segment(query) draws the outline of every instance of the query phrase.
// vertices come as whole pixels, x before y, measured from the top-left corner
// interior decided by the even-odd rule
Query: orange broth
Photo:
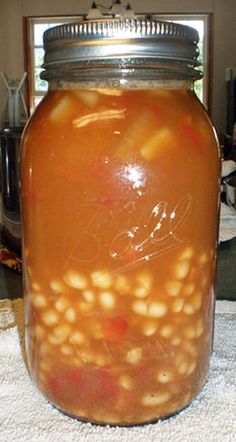
[[[49,401],[66,413],[84,420],[98,423],[128,425],[151,421],[171,415],[186,406],[201,390],[206,380],[211,349],[214,295],[215,255],[217,232],[219,157],[218,146],[214,130],[205,112],[192,91],[181,89],[109,89],[69,89],[51,91],[43,101],[25,131],[21,155],[21,169],[24,234],[24,256],[27,350],[31,376]]]

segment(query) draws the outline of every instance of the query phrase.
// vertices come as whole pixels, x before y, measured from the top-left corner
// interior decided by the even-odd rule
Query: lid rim
[[[112,66],[114,58],[118,58],[121,64],[130,59],[135,60],[152,58],[157,61],[168,60],[178,63],[180,61],[187,66],[191,65],[192,69],[199,65],[197,58],[199,54],[197,43],[199,40],[197,30],[177,23],[160,21],[155,19],[106,19],[90,20],[86,20],[79,23],[69,23],[51,28],[44,33],[44,39],[45,55],[43,68],[47,70],[55,67],[64,63],[77,63],[79,68],[81,62],[91,63],[97,60],[98,64],[105,60]]]

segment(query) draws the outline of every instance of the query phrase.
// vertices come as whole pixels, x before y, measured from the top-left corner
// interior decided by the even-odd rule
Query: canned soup
[[[170,83],[168,87],[114,88],[65,85],[59,89],[52,89],[39,107],[25,133],[22,149],[22,188],[24,231],[25,292],[28,359],[31,376],[49,401],[70,415],[92,422],[125,425],[147,422],[171,415],[190,403],[204,385],[207,375],[212,340],[213,294],[215,268],[215,250],[217,231],[217,210],[219,161],[218,146],[215,133],[202,106],[190,89]]]

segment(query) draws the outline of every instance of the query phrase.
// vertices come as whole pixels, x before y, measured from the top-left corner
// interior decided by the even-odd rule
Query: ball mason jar
[[[193,91],[194,80],[201,74],[196,70],[198,37],[195,30],[177,24],[146,20],[104,20],[59,26],[46,32],[44,39],[46,53],[42,78],[49,81],[49,92],[38,107],[25,131],[21,152],[21,189],[22,195],[24,280],[27,352],[30,375],[48,401],[65,413],[82,420],[100,424],[131,425],[150,422],[173,415],[191,402],[201,390],[206,382],[212,343],[215,268],[217,236],[220,154],[215,132],[203,106]]]

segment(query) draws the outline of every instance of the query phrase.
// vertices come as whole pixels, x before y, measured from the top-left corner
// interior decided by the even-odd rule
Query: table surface
[[[218,247],[217,281],[216,288],[216,299],[236,300],[236,238],[233,238],[232,240],[220,243]],[[22,279],[20,275],[0,264],[0,299],[7,299],[5,298],[14,299],[19,298],[23,296],[22,283]]]

